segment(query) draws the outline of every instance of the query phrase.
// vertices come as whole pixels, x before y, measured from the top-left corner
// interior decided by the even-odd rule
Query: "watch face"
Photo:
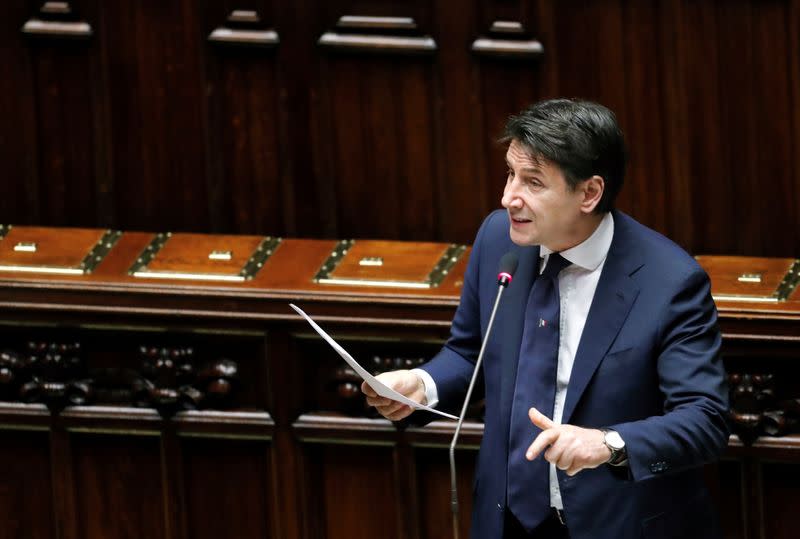
[[[625,444],[620,435],[615,431],[608,431],[605,436],[605,440],[608,445],[612,448],[616,450],[620,450],[624,448]]]

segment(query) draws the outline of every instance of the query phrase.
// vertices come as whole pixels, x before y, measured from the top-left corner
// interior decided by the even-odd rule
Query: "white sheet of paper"
[[[418,403],[406,397],[382,383],[373,376],[366,370],[343,348],[301,309],[292,303],[288,304],[309,323],[316,331],[353,369],[378,395],[406,404],[415,409],[425,410],[451,419],[458,420],[458,417]]]

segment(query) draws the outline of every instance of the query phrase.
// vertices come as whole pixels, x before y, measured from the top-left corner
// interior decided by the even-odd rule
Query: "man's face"
[[[508,169],[507,179],[502,199],[502,205],[508,210],[510,221],[510,237],[515,244],[523,246],[534,245],[543,245],[555,251],[559,251],[573,246],[573,239],[578,233],[579,220],[582,216],[581,205],[583,197],[582,189],[570,190],[560,167],[548,161],[532,157],[522,144],[513,139],[506,154]]]

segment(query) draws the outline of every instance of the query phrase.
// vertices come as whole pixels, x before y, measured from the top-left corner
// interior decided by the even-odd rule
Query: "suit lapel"
[[[519,265],[515,276],[505,293],[502,303],[503,317],[495,322],[502,324],[496,342],[500,343],[501,357],[501,371],[500,416],[505,423],[504,428],[500,431],[507,434],[513,397],[520,349],[525,316],[525,310],[532,285],[538,273],[539,246],[528,248],[519,248]]]
[[[623,218],[615,212],[615,233],[594,296],[575,357],[568,387],[562,419],[562,423],[568,423],[575,408],[593,375],[619,333],[639,293],[639,286],[630,276],[643,264],[631,250],[632,243],[628,238],[627,228]]]

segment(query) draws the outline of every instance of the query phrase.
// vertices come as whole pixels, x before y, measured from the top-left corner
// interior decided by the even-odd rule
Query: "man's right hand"
[[[408,370],[399,370],[380,374],[376,377],[380,382],[412,400],[421,404],[426,404],[425,388],[422,379],[416,374]],[[410,415],[414,411],[410,406],[391,399],[379,396],[373,389],[363,382],[360,388],[365,395],[367,403],[372,406],[384,417],[393,421],[398,421]]]

